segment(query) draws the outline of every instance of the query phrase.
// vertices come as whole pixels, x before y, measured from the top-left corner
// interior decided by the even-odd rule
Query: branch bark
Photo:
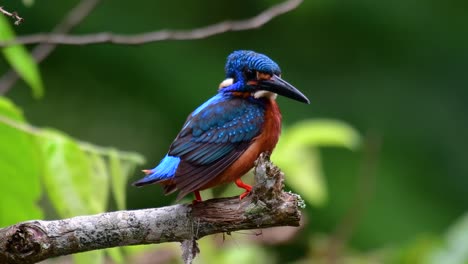
[[[11,41],[6,41],[0,42],[0,47],[3,47],[16,44],[30,44],[41,43],[71,45],[83,45],[107,43],[127,45],[137,45],[166,40],[189,40],[200,39],[219,34],[231,31],[240,31],[258,28],[280,15],[288,12],[299,6],[303,0],[289,0],[271,7],[254,17],[244,20],[230,21],[226,21],[204,27],[187,30],[164,30],[132,35],[124,35],[106,32],[92,34],[82,35],[46,34],[35,34],[27,36],[21,36]]]
[[[52,221],[43,221],[39,220],[20,223],[0,229],[0,263],[34,263],[52,257],[99,249],[128,245],[172,242],[176,241],[188,244],[182,246],[191,248],[189,255],[183,257],[191,260],[197,252],[196,240],[200,238],[211,234],[249,229],[267,228],[277,226],[299,226],[300,214],[299,207],[303,202],[298,195],[282,192],[284,174],[270,162],[268,154],[262,154],[258,160],[254,171],[256,184],[250,195],[240,201],[238,197],[212,199],[198,203],[177,205],[159,208],[128,211],[119,211]]]
[[[92,10],[100,0],[82,0],[51,33],[37,34],[22,36],[10,41],[0,41],[0,47],[5,47],[16,44],[41,44],[33,49],[32,54],[36,61],[40,62],[50,55],[57,45],[61,44],[74,45],[82,45],[106,43],[110,43],[128,45],[138,45],[160,41],[169,40],[187,40],[200,39],[231,31],[240,31],[258,28],[280,15],[293,10],[301,4],[304,0],[289,0],[271,7],[254,17],[244,20],[222,22],[204,27],[184,31],[166,30],[149,32],[135,35],[123,35],[106,32],[77,36],[66,34],[82,21]],[[9,91],[19,78],[18,74],[14,70],[10,70],[0,78],[0,95]]]
[[[17,11],[11,12],[9,12],[2,7],[0,7],[0,13],[4,14],[6,16],[10,17],[15,20],[14,24],[18,26],[19,25],[25,20],[17,14],[19,13],[15,12]]]
[[[83,19],[87,17],[98,4],[101,0],[82,0],[68,13],[60,23],[56,25],[52,32],[56,34],[62,34],[67,33],[77,26]],[[33,49],[31,53],[34,58],[38,63],[42,61],[47,57],[54,51],[57,46],[52,44],[43,43],[38,45]],[[16,82],[19,78],[18,74],[14,70],[10,70],[1,77],[0,82],[0,94],[6,93]]]

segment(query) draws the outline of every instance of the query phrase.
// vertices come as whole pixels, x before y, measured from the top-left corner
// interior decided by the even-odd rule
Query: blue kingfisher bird
[[[246,190],[239,197],[243,198],[251,191],[252,187],[242,182],[241,177],[253,167],[255,161],[261,153],[266,151],[271,152],[277,143],[281,130],[281,113],[275,100],[278,94],[301,102],[309,104],[309,99],[293,86],[282,79],[280,67],[266,55],[246,50],[235,51],[229,55],[225,66],[226,78],[219,86],[218,93],[193,111],[188,117],[180,132],[172,143],[167,154],[154,169],[143,170],[146,176],[132,184],[138,186],[158,183],[164,186],[165,195],[178,191],[178,201],[192,191],[195,195],[195,201],[202,201],[199,191],[232,181],[239,187]]]

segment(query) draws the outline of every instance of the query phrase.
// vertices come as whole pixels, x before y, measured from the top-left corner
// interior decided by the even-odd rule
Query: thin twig
[[[39,135],[40,132],[39,129],[24,123],[21,123],[8,118],[6,116],[0,115],[0,123],[2,123],[8,126],[24,132],[30,134],[35,135]]]
[[[254,17],[244,20],[226,21],[203,27],[189,30],[164,30],[132,35],[125,35],[106,32],[82,35],[45,34],[37,34],[19,37],[12,41],[0,42],[0,46],[6,46],[16,44],[29,44],[42,43],[72,45],[83,45],[107,43],[127,45],[138,45],[167,40],[189,40],[200,39],[227,32],[234,31],[240,31],[258,28],[280,15],[288,12],[294,9],[301,4],[304,0],[289,0],[271,7]]]
[[[0,6],[0,12],[9,17],[13,18],[15,20],[14,24],[18,26],[19,25],[25,20],[17,14],[19,13],[15,12],[17,11],[11,12],[11,13],[7,11]]]
[[[90,14],[92,10],[96,7],[100,0],[83,0],[76,5],[64,18],[53,30],[52,32],[56,34],[62,34],[66,33],[70,31],[80,23],[85,18]],[[35,47],[32,51],[32,55],[37,62],[40,62],[50,55],[56,47],[57,45],[43,43]],[[6,93],[16,82],[19,78],[18,74],[14,70],[10,70],[4,74],[0,80],[0,94]]]
[[[238,31],[252,29],[260,27],[279,15],[286,13],[296,8],[304,1],[302,0],[290,0],[274,6],[268,9],[256,16],[250,19],[234,21],[227,21],[196,29],[183,31],[165,30],[146,33],[135,35],[121,35],[110,33],[101,33],[77,36],[68,35],[64,35],[83,20],[91,11],[100,0],[82,0],[65,18],[53,31],[52,34],[41,34],[19,37],[14,40],[5,42],[0,42],[0,47],[16,44],[27,44],[42,43],[32,50],[32,54],[36,61],[40,62],[46,58],[55,48],[57,44],[83,45],[88,44],[109,43],[133,45],[168,40],[180,40],[199,39],[231,31]],[[9,70],[0,80],[0,94],[5,94],[16,82],[19,78],[15,71]],[[80,42],[72,43],[76,38]],[[62,43],[57,40],[63,40],[68,43]]]

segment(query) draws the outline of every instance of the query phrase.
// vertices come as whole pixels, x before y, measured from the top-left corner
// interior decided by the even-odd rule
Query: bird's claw
[[[247,190],[239,196],[239,200],[241,200],[246,197],[246,196],[250,194],[250,191],[247,191]]]
[[[239,188],[245,189],[245,192],[240,195],[239,198],[241,200],[247,196],[251,191],[253,187],[245,183],[240,179],[240,178],[236,180],[235,183]]]

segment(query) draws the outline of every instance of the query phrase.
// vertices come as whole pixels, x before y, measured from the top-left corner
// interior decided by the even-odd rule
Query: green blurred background
[[[225,58],[233,50],[250,49],[267,54],[281,66],[284,78],[301,90],[311,99],[311,105],[305,105],[283,98],[278,99],[286,127],[300,120],[314,118],[335,118],[352,125],[364,136],[369,132],[381,138],[382,145],[371,189],[348,246],[357,252],[371,252],[389,248],[411,246],[422,237],[440,237],[468,208],[468,139],[467,105],[468,93],[468,21],[466,1],[377,1],[359,0],[347,1],[318,0],[306,1],[295,10],[279,17],[259,29],[239,32],[231,32],[195,41],[167,41],[139,46],[123,46],[107,44],[86,46],[60,46],[40,67],[46,91],[44,99],[33,99],[26,85],[20,82],[6,95],[23,108],[30,123],[39,126],[54,127],[82,140],[139,152],[146,156],[148,163],[144,168],[153,167],[162,157],[183,123],[188,113],[215,93],[217,86],[223,79]],[[167,28],[189,29],[228,19],[248,18],[280,1],[131,1],[116,0],[103,2],[73,33],[111,31],[130,34]],[[350,208],[358,187],[359,169],[364,153],[328,147],[321,152],[329,198],[327,204],[321,207],[308,206],[304,212],[308,221],[304,232],[285,244],[266,247],[266,251],[281,263],[299,260],[310,254],[310,240],[329,236]],[[15,29],[18,35],[49,31],[76,2],[41,0],[26,8],[20,3],[9,3],[9,9],[19,11],[26,22]],[[163,197],[160,187],[128,188],[128,209],[168,205],[175,197]],[[3,60],[0,65],[1,73],[9,68]],[[132,181],[143,176],[136,171]]]

